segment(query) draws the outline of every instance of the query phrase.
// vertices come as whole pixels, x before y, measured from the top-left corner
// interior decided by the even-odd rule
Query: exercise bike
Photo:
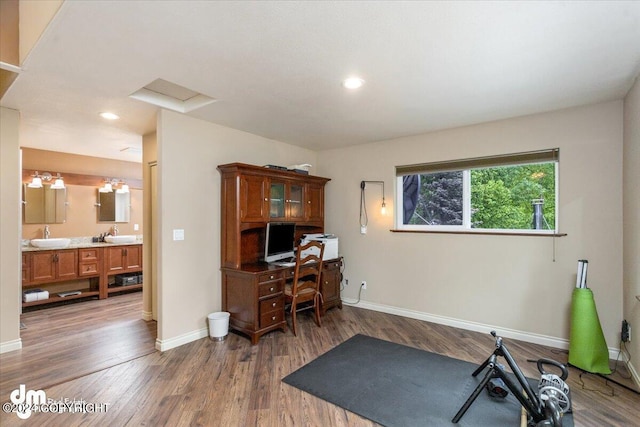
[[[504,344],[502,338],[498,336],[495,331],[491,331],[491,335],[496,338],[496,347],[493,353],[471,374],[474,378],[486,368],[489,368],[482,380],[453,418],[451,422],[456,423],[460,420],[482,391],[492,379],[499,378],[520,403],[528,415],[527,422],[528,426],[543,427],[562,427],[562,415],[571,410],[570,389],[564,381],[568,376],[568,371],[565,365],[550,359],[539,359],[536,364],[541,376],[536,394]],[[517,380],[517,384],[506,374],[503,366],[497,362],[498,355],[504,357],[507,363]],[[544,365],[551,365],[561,370],[561,376],[544,371]]]

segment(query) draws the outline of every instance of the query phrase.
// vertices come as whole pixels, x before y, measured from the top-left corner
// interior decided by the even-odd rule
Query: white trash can
[[[229,312],[215,312],[208,315],[209,331],[209,335],[212,340],[219,341],[223,341],[226,337],[228,333],[229,320],[230,314]]]

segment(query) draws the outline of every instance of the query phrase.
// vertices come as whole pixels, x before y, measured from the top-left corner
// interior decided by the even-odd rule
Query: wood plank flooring
[[[0,355],[0,396],[7,396],[19,384],[25,384],[34,389],[46,389],[60,383],[98,371],[155,351],[156,322],[146,322],[141,319],[142,307],[142,292],[116,295],[104,300],[90,300],[32,311],[22,314],[21,321],[27,328],[21,330],[23,349]]]
[[[157,352],[87,375],[46,388],[47,397],[75,399],[97,404],[107,404],[107,413],[77,414],[33,414],[29,421],[40,426],[73,426],[86,425],[141,426],[375,426],[371,422],[281,382],[282,378],[355,334],[360,333],[480,364],[494,349],[494,340],[487,334],[477,333],[411,319],[345,306],[343,310],[331,309],[323,318],[323,326],[318,328],[310,316],[300,314],[298,337],[278,331],[263,336],[258,345],[252,346],[247,338],[231,332],[224,342],[215,342],[205,338],[162,353]],[[577,426],[640,426],[639,395],[592,374],[583,374],[571,367],[569,380],[574,406],[574,418]],[[564,351],[507,339],[507,346],[526,375],[535,378],[540,378],[535,365],[526,360],[544,357],[566,362],[568,356]],[[2,414],[0,422],[3,426],[24,425],[14,414]],[[2,401],[8,401],[8,394],[3,392]]]

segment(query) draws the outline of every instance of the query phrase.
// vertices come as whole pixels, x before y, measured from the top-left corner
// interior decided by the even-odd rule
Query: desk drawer
[[[284,309],[284,298],[280,297],[276,297],[267,299],[260,302],[260,314],[278,310],[281,311]]]
[[[260,284],[258,290],[258,297],[261,298],[271,295],[273,295],[283,292],[283,280],[276,281],[270,282]]]
[[[276,311],[272,311],[261,314],[260,319],[260,328],[268,327],[279,323],[284,321],[284,310],[282,309]]]
[[[278,280],[282,278],[282,274],[279,270],[278,272],[272,272],[261,274],[258,277],[258,283],[262,283],[270,281]]]

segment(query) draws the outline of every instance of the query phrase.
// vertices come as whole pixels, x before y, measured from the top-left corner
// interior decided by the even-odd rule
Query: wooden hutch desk
[[[262,334],[278,329],[287,330],[284,315],[284,283],[293,277],[293,267],[282,267],[260,262],[264,251],[266,224],[271,221],[278,222],[292,222],[296,224],[296,242],[305,234],[324,233],[324,186],[330,179],[283,170],[238,163],[217,166],[221,176],[221,263],[222,285],[222,310],[230,313],[230,328],[243,332],[251,338],[252,344],[256,344]],[[324,261],[322,273],[323,313],[329,308],[335,306],[342,307],[340,296],[340,272],[342,258]]]

